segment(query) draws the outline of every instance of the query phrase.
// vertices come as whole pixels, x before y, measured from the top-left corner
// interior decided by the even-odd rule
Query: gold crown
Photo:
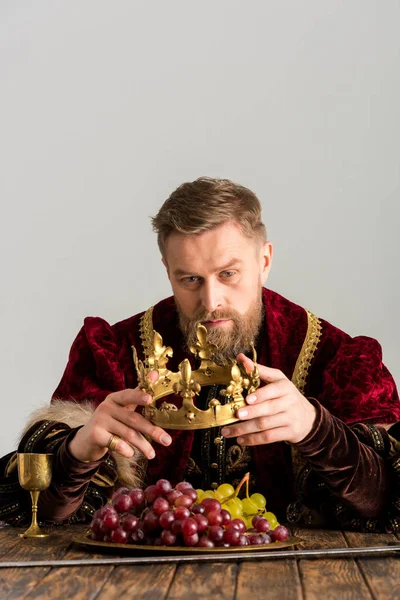
[[[167,367],[168,358],[173,356],[173,348],[164,346],[161,335],[153,330],[153,340],[152,347],[144,362],[139,360],[134,346],[132,346],[134,361],[138,377],[138,386],[153,396],[153,402],[144,409],[144,414],[152,423],[167,429],[192,430],[225,425],[237,421],[236,411],[245,405],[245,397],[259,387],[260,380],[256,362],[256,353],[253,342],[251,346],[253,355],[254,368],[251,374],[247,373],[243,365],[232,360],[221,365],[216,364],[213,359],[217,350],[216,346],[208,341],[206,327],[198,323],[197,330],[197,343],[189,350],[201,360],[200,367],[193,372],[188,358],[179,363],[179,372],[171,372]],[[210,399],[207,410],[201,410],[195,406],[193,400],[203,386],[210,386],[215,384],[227,386],[219,394],[225,397],[224,405],[216,398]],[[179,394],[182,398],[182,405],[179,409],[173,404],[163,401],[158,408],[157,401],[170,394]],[[150,382],[147,376],[150,371],[158,371],[158,381]]]

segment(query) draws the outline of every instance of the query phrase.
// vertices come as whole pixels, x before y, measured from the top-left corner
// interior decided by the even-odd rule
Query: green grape
[[[266,500],[264,496],[262,494],[258,493],[255,493],[251,495],[250,498],[255,505],[256,505],[258,509],[264,509],[266,506]]]
[[[254,515],[258,513],[258,506],[251,500],[247,498],[243,498],[242,503],[243,513],[246,515]]]
[[[271,530],[274,530],[279,524],[279,523],[275,515],[271,512],[265,512],[262,514],[262,518],[263,517],[269,521],[271,526]]]
[[[200,503],[204,496],[204,491],[200,489],[196,489],[197,495],[198,493],[198,498],[197,502]]]
[[[244,521],[246,526],[246,529],[250,529],[253,528],[252,519],[253,519],[253,515],[252,515],[248,517],[244,517]]]
[[[203,492],[202,500],[206,498],[210,498],[214,499],[215,498],[215,494],[213,490],[207,490]]]
[[[226,498],[233,495],[235,491],[234,487],[232,485],[225,483],[226,484],[221,484],[217,489],[215,493],[215,497],[221,502]]]
[[[237,497],[231,499],[226,503],[232,506],[235,506],[242,511],[242,501]]]
[[[242,504],[241,500],[237,498],[234,498],[230,500],[226,503],[221,506],[230,512],[232,519],[237,518],[241,518],[243,514]]]

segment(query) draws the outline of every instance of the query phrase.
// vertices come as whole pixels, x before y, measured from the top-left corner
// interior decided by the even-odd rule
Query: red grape
[[[109,503],[108,503],[102,507],[97,511],[96,512],[95,516],[101,518],[103,518],[106,514],[111,512],[117,514],[117,512],[113,504]]]
[[[103,524],[102,518],[96,517],[91,521],[90,527],[91,531],[95,534],[102,534],[105,532],[102,530]]]
[[[185,489],[183,492],[184,495],[189,497],[192,501],[192,503],[196,502],[198,499],[198,495],[196,491],[192,488],[193,489]]]
[[[221,512],[216,510],[213,510],[206,513],[208,521],[210,525],[219,525],[222,523],[223,519]]]
[[[168,501],[171,505],[174,505],[176,499],[181,496],[183,495],[181,491],[174,489],[168,493],[166,497]]]
[[[205,512],[205,506],[201,504],[194,504],[191,509],[192,513],[197,514],[204,514]],[[227,511],[226,511],[224,512],[229,512]]]
[[[207,529],[208,525],[209,525],[207,517],[206,517],[202,514],[195,514],[193,518],[196,520],[198,527],[198,532],[202,533],[203,532]]]
[[[132,533],[131,536],[132,541],[137,544],[142,542],[144,538],[144,533],[142,529],[138,529]]]
[[[252,534],[248,536],[248,537],[250,545],[256,545],[263,544],[263,538],[258,534]]]
[[[132,489],[129,494],[132,500],[133,507],[134,506],[139,506],[144,502],[145,496],[144,498],[144,493],[142,489]]]
[[[169,504],[167,500],[165,498],[161,497],[157,497],[154,502],[152,508],[155,514],[160,515],[165,512],[169,510]]]
[[[228,523],[227,527],[231,527],[233,526],[237,528],[240,532],[240,533],[244,533],[246,530],[246,526],[243,520],[238,518],[235,518]]]
[[[164,529],[161,533],[161,542],[163,545],[170,546],[174,545],[176,542],[176,535],[174,535],[171,531]]]
[[[127,494],[131,491],[126,487],[121,487],[115,491],[112,496],[111,500],[114,502],[114,500],[118,498],[119,495],[123,494]]]
[[[143,519],[143,527],[146,532],[153,531],[157,529],[159,525],[159,521],[158,517],[154,512],[150,510],[151,511],[147,512]]]
[[[183,520],[181,519],[177,519],[172,523],[171,528],[171,532],[175,535],[179,535],[181,532],[182,534],[182,524]]]
[[[285,541],[289,536],[289,531],[285,526],[279,525],[270,533],[271,539],[274,541]]]
[[[252,520],[252,524],[254,528],[256,528],[256,524],[262,517],[259,515],[255,515]]]
[[[199,540],[199,537],[197,533],[192,534],[194,535],[186,536],[184,538],[184,542],[186,546],[191,547],[196,546]]]
[[[139,519],[135,515],[127,514],[123,520],[122,525],[123,529],[128,532],[132,532],[136,529],[138,528],[139,523]]]
[[[264,518],[261,518],[256,521],[255,527],[258,533],[265,533],[271,530],[270,524],[268,520]]]
[[[182,519],[189,518],[190,516],[190,512],[187,507],[181,506],[179,507],[177,507],[174,512],[175,519]]]
[[[272,542],[271,536],[267,533],[263,533],[261,534],[260,534],[263,540],[264,545],[265,544],[268,544]]]
[[[212,503],[214,499],[212,498],[204,498],[201,502],[202,505],[207,509],[208,506],[211,501]]]
[[[228,510],[224,509],[223,509],[219,512],[221,512],[222,520],[222,524],[224,525],[228,525],[231,520],[231,516]]]
[[[206,536],[201,536],[197,544],[198,547],[205,547],[210,548],[215,546],[214,542]]]
[[[160,515],[159,519],[159,523],[162,528],[165,529],[170,529],[172,524],[175,520],[175,517],[173,512],[168,510]]]
[[[244,534],[240,534],[239,541],[238,539],[237,545],[240,546],[244,546],[249,545],[248,537],[245,535]]]
[[[178,490],[182,492],[187,489],[193,489],[193,486],[188,482],[184,481],[179,483],[176,485],[176,490]]]
[[[223,540],[231,545],[236,545],[239,539],[241,534],[239,530],[234,527],[230,527],[224,531]]]
[[[128,532],[123,529],[122,527],[118,527],[111,532],[111,541],[115,543],[119,543],[122,544],[127,543],[128,539]]]
[[[209,539],[215,542],[221,541],[224,537],[224,530],[221,526],[217,525],[214,525],[209,528],[208,535]]]
[[[115,500],[114,505],[115,507],[118,512],[123,513],[127,512],[132,508],[133,504],[133,502],[129,494],[122,494]]]
[[[182,533],[184,537],[191,536],[198,532],[198,525],[195,519],[190,517],[182,521]]]
[[[104,527],[109,530],[112,530],[117,528],[119,524],[119,518],[116,512],[107,512],[103,518],[103,527]]]
[[[177,498],[174,503],[176,507],[184,507],[188,508],[192,506],[193,502],[191,498],[188,496],[183,494],[183,495]]]
[[[159,494],[165,495],[172,491],[172,487],[171,483],[168,480],[164,479],[159,479],[156,484],[156,488]]]
[[[216,511],[220,512],[221,510],[221,505],[219,501],[211,498],[212,499],[204,499],[201,504],[204,504],[206,508],[206,513],[212,511]],[[209,500],[209,502],[205,503],[206,500]]]
[[[144,491],[144,496],[148,503],[153,503],[158,496],[159,494],[157,489],[155,485],[149,485]]]

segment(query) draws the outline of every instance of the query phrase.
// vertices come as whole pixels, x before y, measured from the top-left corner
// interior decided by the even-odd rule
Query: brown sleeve
[[[53,459],[53,472],[52,481],[50,487],[42,492],[39,497],[38,510],[38,518],[46,521],[57,522],[63,522],[73,515],[80,508],[84,501],[85,494],[90,483],[103,461],[103,459],[95,462],[86,463],[76,460],[69,451],[69,444],[77,432],[78,428],[71,430],[61,443]]]
[[[311,433],[295,447],[311,468],[332,494],[361,517],[370,519],[378,517],[382,512],[389,499],[391,486],[389,471],[389,467],[385,462],[384,458],[377,453],[374,448],[362,442],[352,429],[334,416],[315,399],[310,399],[317,412],[314,427]]]
[[[70,453],[67,446],[80,427],[72,429],[64,423],[48,420],[43,420],[35,423],[26,431],[18,447],[18,452],[27,453],[53,453],[52,480],[50,487],[39,495],[38,518],[42,521],[58,523],[65,522],[85,522],[91,519],[96,509],[101,507],[112,493],[118,478],[116,464],[113,458],[108,453],[99,461],[88,463],[77,461]],[[17,461],[17,453],[12,453],[0,460],[0,517],[15,525],[29,522],[31,505],[29,493],[18,486]]]

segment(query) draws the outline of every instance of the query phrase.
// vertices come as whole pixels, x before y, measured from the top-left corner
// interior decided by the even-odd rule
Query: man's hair
[[[174,232],[190,235],[195,235],[212,229],[227,222],[232,222],[238,225],[245,236],[256,239],[258,243],[266,242],[266,229],[261,219],[261,205],[256,195],[249,189],[226,179],[221,179],[202,177],[194,181],[185,183],[179,186],[164,203],[156,216],[152,218],[153,229],[158,235],[158,244],[162,255],[164,256],[166,239]]]

